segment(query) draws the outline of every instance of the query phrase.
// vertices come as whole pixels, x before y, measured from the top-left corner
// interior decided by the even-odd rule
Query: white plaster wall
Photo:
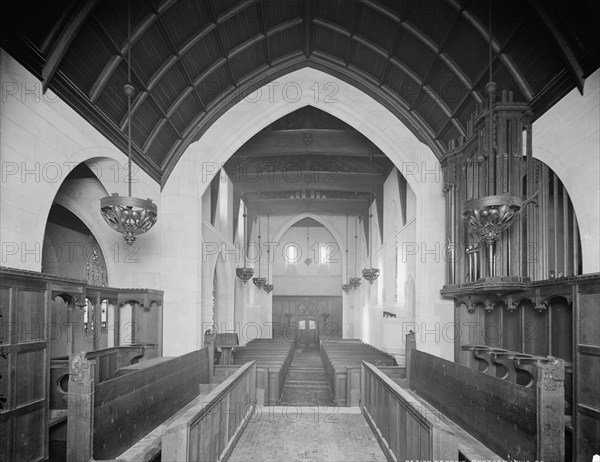
[[[199,140],[188,148],[173,171],[163,190],[162,201],[197,200],[198,206],[186,208],[188,216],[200,214],[202,194],[219,167],[252,136],[266,126],[288,113],[307,105],[312,105],[344,121],[360,131],[378,146],[394,163],[406,177],[416,196],[417,234],[427,249],[436,247],[436,243],[443,242],[444,204],[438,163],[430,149],[420,143],[408,129],[390,112],[366,94],[339,79],[312,68],[304,68],[277,79],[238,103],[214,123]],[[440,299],[439,291],[444,281],[444,265],[431,259],[426,259],[419,265],[417,277],[417,294],[423,322],[446,322],[453,318],[452,302]],[[171,275],[163,285],[169,301],[182,287],[196,295],[196,300],[201,299],[201,289],[197,282],[200,270],[188,272],[181,263],[183,259],[200,259],[199,248],[182,247],[182,239],[175,238],[176,233],[163,232],[161,238],[169,240],[169,248],[176,257],[163,258],[163,272]],[[166,310],[165,340],[167,344],[173,342],[179,352],[186,345],[193,345],[195,334],[187,328],[189,320],[197,318],[200,307],[190,300],[181,299],[182,306],[177,307],[178,317],[170,319]],[[419,346],[424,350],[450,358],[452,353],[430,339]],[[332,99],[315,98],[315,88],[332,88],[336,89]],[[352,308],[355,332],[361,321],[357,308]],[[375,331],[381,333],[381,328],[374,328],[370,337],[375,338]],[[433,199],[437,204],[426,204]]]
[[[96,174],[104,189],[110,193],[127,194],[126,173],[126,156],[119,151],[86,121],[50,91],[42,95],[40,82],[4,51],[0,49],[0,82],[2,88],[0,110],[0,217],[1,265],[13,268],[40,271],[44,232],[50,207],[68,173],[79,163],[86,162]],[[79,197],[70,197],[69,203],[98,239],[107,258],[109,284],[120,287],[159,287],[161,283],[159,268],[160,243],[158,237],[161,219],[151,231],[138,239],[135,251],[135,262],[125,260],[130,251],[124,247],[112,257],[106,243],[119,241],[120,237],[101,218],[96,188],[80,190]],[[161,212],[159,185],[137,168],[133,194],[156,201]],[[97,209],[97,216],[91,213]]]
[[[202,294],[201,332],[205,332],[212,323],[212,296],[215,271],[217,279],[217,303],[215,317],[217,332],[221,333],[238,331],[235,324],[234,311],[234,285],[236,282],[234,260],[226,257],[235,250],[233,244],[229,241],[211,225],[203,221],[203,239]]]
[[[533,156],[547,164],[560,177],[572,200],[578,220],[582,244],[583,268],[584,273],[600,272],[600,70],[596,70],[585,82],[583,96],[577,89],[573,90],[537,120],[533,125]]]

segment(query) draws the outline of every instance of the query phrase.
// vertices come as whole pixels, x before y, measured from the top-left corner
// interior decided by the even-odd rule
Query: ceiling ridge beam
[[[148,137],[146,139],[142,147],[142,151],[146,154],[149,150],[149,148],[152,144],[168,120],[167,118],[163,116],[158,121],[154,126]]]
[[[399,15],[398,15],[383,5],[371,0],[359,0],[359,2],[386,17],[396,23],[400,24],[402,21]]]
[[[218,17],[217,16],[212,2],[208,1],[208,8],[214,22],[218,24],[216,30],[217,42],[220,54],[224,59],[227,73],[233,86],[237,88],[235,77],[229,61],[227,57],[229,52],[225,48],[225,47],[220,27],[224,22],[247,8],[251,4],[256,0],[249,0],[241,4],[241,10],[235,7]]]
[[[152,100],[158,108],[161,113],[162,117],[154,126],[143,147],[144,152],[148,153],[157,136],[167,123],[175,133],[179,140],[182,136],[182,135],[170,119],[169,109],[172,109],[172,105],[165,110],[161,107],[155,97],[152,94]],[[176,65],[180,58],[176,51],[176,47],[175,46],[166,32],[160,20],[157,24],[159,31],[170,50],[172,52],[171,59],[166,60],[167,66],[161,66],[149,81],[147,88],[150,90],[167,72],[172,66]],[[184,74],[188,80],[187,75],[184,69]]]
[[[408,111],[399,99],[398,95],[383,87],[368,83],[354,72],[343,66],[343,62],[338,63],[337,61],[315,56],[308,61],[311,67],[329,72],[336,76],[344,75],[346,80],[364,91],[380,93],[386,106],[393,112],[397,112],[401,116],[401,120],[408,124],[409,128],[420,140],[428,145],[435,155],[439,157],[443,154],[444,144],[435,139],[435,135],[428,123],[413,111]],[[214,110],[211,114],[200,114],[189,124],[182,141],[177,147],[170,149],[162,165],[164,170],[161,187],[163,187],[179,158],[191,143],[206,130],[212,121],[216,120],[229,105],[239,99],[245,91],[241,91],[224,96],[212,106]],[[289,72],[304,66],[306,62],[304,56],[299,55],[288,62],[283,62],[271,67],[270,79],[276,78],[282,72]],[[262,79],[258,75],[255,80],[248,80],[240,89],[251,89],[261,85]]]
[[[347,67],[349,67],[352,54],[354,50],[354,41],[353,39],[356,33],[358,22],[358,10],[357,3],[358,2],[354,1],[350,3],[351,14],[352,18],[351,23],[352,24],[350,32],[351,34],[348,48],[345,61]]]
[[[255,44],[261,41],[266,39],[266,36],[261,32],[258,33],[244,42],[241,43],[229,51],[227,55],[227,60],[233,57],[246,50]]]
[[[239,14],[251,6],[258,3],[258,0],[245,0],[237,3],[226,11],[218,16],[214,13],[214,10],[212,10],[218,25],[222,24],[233,17]]]
[[[389,56],[387,51],[365,38],[359,34],[354,34],[352,37],[352,41],[355,41],[366,47],[378,55],[388,60]]]
[[[579,91],[583,95],[584,79],[584,72],[573,52],[571,48],[550,16],[544,9],[538,0],[528,0],[542,20],[557,44]]]
[[[131,41],[126,40],[122,46],[118,47],[118,53],[111,58],[108,63],[101,72],[92,86],[90,90],[89,97],[92,102],[96,102],[108,82],[114,73],[121,61],[125,60],[130,47],[132,48],[156,20],[158,16],[155,12],[151,12],[146,16],[132,32],[131,37]],[[112,38],[98,20],[97,22],[101,25],[102,29],[112,42]]]
[[[533,97],[533,91],[524,76],[517,67],[513,65],[507,69],[519,87],[525,98],[530,102]],[[460,13],[483,38],[487,44],[490,42],[490,34],[488,29],[470,12],[466,10],[459,11]],[[491,36],[492,49],[497,55],[501,53],[501,47],[496,39]],[[449,4],[455,6],[454,2]]]
[[[284,31],[302,24],[303,22],[301,18],[292,18],[292,19],[278,24],[267,29],[266,36],[270,37]]]
[[[77,9],[68,21],[66,27],[62,28],[58,37],[51,48],[50,53],[45,62],[41,72],[43,81],[42,88],[45,93],[53,77],[61,63],[64,56],[83,25],[90,16],[98,4],[100,0],[88,0],[81,3]]]
[[[460,81],[463,81],[461,77],[464,77],[455,65],[445,60],[442,51],[460,15],[458,13],[453,19],[444,36],[438,45],[424,33],[420,31],[415,27],[410,28],[411,33],[419,32],[421,36],[416,36],[422,40],[426,39],[430,42],[430,46],[436,47],[435,56],[423,80],[420,91],[410,109],[412,111],[416,104],[421,101],[421,96],[424,91],[432,100],[446,115],[448,119],[442,126],[447,127],[448,120],[452,119],[452,112],[449,107],[440,95],[427,83],[431,76],[438,60],[449,66],[449,68]],[[453,119],[453,125],[458,128],[458,131],[461,136],[466,136],[466,131],[457,119]],[[470,90],[469,86],[466,90]],[[435,135],[437,140],[437,132]]]
[[[304,28],[303,26],[304,40],[304,57],[308,60],[312,52],[312,25],[313,17],[312,8],[313,10],[312,0],[304,0],[301,12]]]
[[[259,23],[259,27],[262,33],[265,38],[264,45],[264,49],[267,60],[268,65],[270,66],[272,61],[271,57],[271,53],[267,37],[268,30],[267,30],[265,14],[262,1],[258,1],[257,6]]]
[[[314,18],[313,21],[314,24],[320,26],[337,33],[350,39],[352,35],[351,31],[348,30],[329,21],[325,20],[321,18]]]
[[[447,53],[441,52],[439,55],[440,59],[449,67],[469,92],[473,89],[473,83],[469,78],[462,70]]]
[[[177,53],[181,56],[188,52],[191,48],[204,38],[211,32],[217,28],[217,24],[213,22],[209,22],[197,33],[191,36],[180,48]]]

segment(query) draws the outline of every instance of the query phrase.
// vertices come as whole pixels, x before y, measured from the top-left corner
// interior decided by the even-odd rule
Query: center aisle
[[[318,348],[314,344],[310,346],[299,344],[296,348],[294,355],[281,396],[279,404],[285,406],[289,405],[308,406],[335,406],[334,398],[330,386],[327,373],[322,361]]]
[[[264,461],[301,461],[305,462],[318,461],[340,462],[351,461],[361,462],[376,461],[386,461],[385,456],[359,408],[344,407],[340,408],[335,405],[326,370],[316,345],[305,345],[299,344],[296,349],[283,390],[279,406],[266,407],[258,406],[231,455],[228,461],[235,462]]]
[[[264,407],[259,405],[228,460],[232,462],[248,462],[252,461],[271,462],[297,461],[308,462],[363,462],[378,461],[385,462],[386,458],[358,407],[314,407],[286,406]]]

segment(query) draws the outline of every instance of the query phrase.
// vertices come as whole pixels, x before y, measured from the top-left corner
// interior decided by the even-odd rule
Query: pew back
[[[209,382],[208,349],[201,349],[181,356],[155,363],[118,377],[96,384],[94,378],[95,371],[95,359],[87,360],[84,355],[74,355],[71,360],[71,373],[69,385],[69,410],[67,460],[72,461],[95,459],[110,459],[116,457],[183,407],[198,395],[198,384]]]
[[[221,460],[226,459],[240,435],[254,409],[256,386],[256,365],[254,361],[241,366],[233,374],[207,395],[198,399],[196,403],[176,418],[165,432],[162,439],[162,460],[177,461]]]
[[[378,438],[382,442],[384,451],[390,460],[456,460],[458,455],[457,441],[452,431],[438,416],[438,412],[430,405],[411,392],[402,388],[377,368],[366,362],[362,362],[362,372],[361,407],[367,421]]]
[[[538,404],[542,398],[537,387],[525,387],[434,356],[418,350],[412,350],[409,355],[410,365],[409,371],[410,388],[440,411],[494,451],[506,458],[515,458],[521,460],[535,460],[539,458],[538,446],[550,446],[558,451],[564,450],[564,419],[561,428],[562,406],[558,408],[551,418],[553,429],[551,435],[543,435],[543,430],[538,425],[538,414],[543,411]],[[557,396],[561,397],[562,388]]]

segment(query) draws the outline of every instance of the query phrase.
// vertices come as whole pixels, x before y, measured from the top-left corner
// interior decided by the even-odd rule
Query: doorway
[[[299,346],[314,347],[318,344],[319,338],[319,327],[318,323],[315,318],[307,318],[299,320],[298,341]]]

